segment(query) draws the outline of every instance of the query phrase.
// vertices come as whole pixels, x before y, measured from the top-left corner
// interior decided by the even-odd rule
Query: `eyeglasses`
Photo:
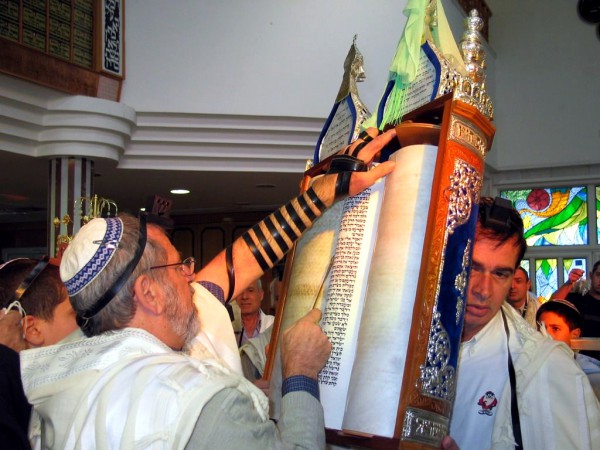
[[[183,262],[169,264],[150,267],[149,269],[154,269],[165,268],[169,267],[178,266],[182,273],[186,276],[190,276],[194,274],[195,260],[193,257],[189,257],[182,261]]]

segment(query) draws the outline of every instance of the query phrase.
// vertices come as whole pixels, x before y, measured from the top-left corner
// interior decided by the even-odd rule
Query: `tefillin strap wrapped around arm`
[[[317,218],[321,216],[327,207],[312,187],[268,216],[241,236],[252,253],[263,272],[271,268],[290,250],[294,243],[302,234]],[[227,272],[229,283],[229,292],[225,304],[230,303],[235,289],[235,273],[233,259],[233,245],[227,248],[225,253]]]
[[[275,265],[292,247],[294,243],[313,222],[324,213],[328,206],[326,203],[332,203],[346,197],[349,192],[351,177],[354,172],[365,172],[369,169],[366,163],[355,156],[365,144],[374,139],[365,132],[361,138],[365,140],[353,150],[352,155],[346,154],[333,155],[326,175],[337,174],[334,195],[325,201],[320,198],[312,187],[271,214],[242,235],[243,240],[249,248],[262,270],[266,271]],[[232,250],[232,246],[226,250],[226,261],[229,283],[229,295],[226,304],[230,301],[235,289],[235,279]]]
[[[338,174],[335,189],[335,199],[336,201],[346,196],[349,191],[351,177],[354,172],[364,172],[368,170],[367,164],[356,156],[342,154],[333,156],[327,174]]]
[[[235,288],[235,273],[233,261],[233,244],[226,248],[225,254],[228,279],[229,286],[228,295],[227,299],[225,301],[225,305],[230,316],[232,321],[234,320],[233,315],[233,311],[229,303],[231,302]]]
[[[249,230],[243,234],[242,238],[252,253],[263,272],[274,266],[292,247],[294,243],[302,234],[327,208],[312,187],[268,216],[262,221],[256,224]],[[233,244],[225,250],[226,267],[229,285],[228,297],[225,301],[226,305],[231,301],[235,290],[235,271],[233,259]]]
[[[263,271],[267,270],[275,265],[291,248],[294,243],[302,234],[327,209],[312,187],[268,216],[245,233],[242,237]]]

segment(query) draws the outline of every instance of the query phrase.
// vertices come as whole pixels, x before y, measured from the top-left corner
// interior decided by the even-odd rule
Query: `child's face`
[[[541,314],[539,320],[545,324],[546,330],[551,337],[555,340],[561,341],[565,343],[570,347],[571,343],[571,339],[579,337],[581,329],[577,328],[571,331],[563,317],[554,312],[548,311]]]

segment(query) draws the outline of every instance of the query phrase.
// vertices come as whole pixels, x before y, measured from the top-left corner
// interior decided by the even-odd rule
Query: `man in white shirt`
[[[532,327],[537,329],[536,318],[536,314],[538,307],[537,299],[530,292],[531,286],[531,282],[528,274],[524,268],[518,267],[515,271],[510,289],[506,301],[513,307],[518,310],[521,315]]]
[[[574,362],[571,351],[563,344],[545,337],[530,327],[515,309],[505,304],[514,273],[526,250],[522,220],[509,202],[503,199],[482,198],[479,207],[479,219],[476,227],[457,378],[457,386],[450,426],[450,436],[443,439],[442,448],[470,450],[523,448],[528,449],[600,449],[600,407],[586,376]]]
[[[274,316],[265,314],[261,308],[262,301],[264,297],[261,280],[259,279],[252,283],[235,299],[240,309],[241,317],[241,329],[236,331],[236,338],[238,343],[238,347],[242,347],[249,339],[257,337],[271,327],[274,321]]]

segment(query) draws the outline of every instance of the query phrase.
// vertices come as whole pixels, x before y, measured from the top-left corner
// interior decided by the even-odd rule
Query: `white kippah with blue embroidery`
[[[106,266],[114,254],[123,235],[123,224],[119,218],[95,218],[82,227],[66,249],[60,264],[60,274],[70,296],[77,294],[96,278]]]

